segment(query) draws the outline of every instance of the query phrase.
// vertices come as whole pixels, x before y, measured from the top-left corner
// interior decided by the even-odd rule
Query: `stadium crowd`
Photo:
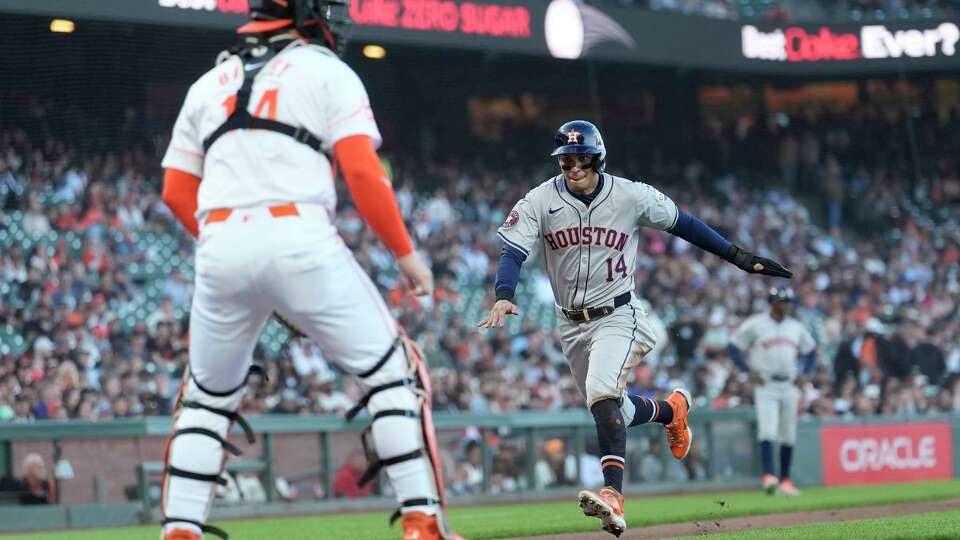
[[[708,118],[684,155],[644,165],[610,156],[611,172],[643,177],[732,239],[785,262],[795,272],[796,316],[811,328],[818,343],[818,366],[800,379],[804,415],[926,414],[960,409],[960,203],[960,177],[952,150],[960,146],[960,115],[922,115],[913,122],[918,151],[903,143],[902,111],[860,107],[840,115],[814,110],[793,116],[789,125],[744,117],[732,123]],[[163,262],[159,251],[143,238],[173,233],[175,258],[188,262],[193,245],[160,201],[156,159],[144,149],[86,155],[61,140],[32,141],[21,129],[0,128],[0,337],[8,337],[0,362],[0,421],[77,418],[95,420],[170,413],[188,353],[187,318],[191,293],[189,264],[162,277],[159,307],[129,326],[120,315],[143,294],[144,284],[132,266]],[[432,368],[435,409],[450,412],[499,412],[577,408],[583,404],[564,363],[555,329],[534,318],[523,319],[517,330],[478,331],[462,307],[465,296],[478,289],[488,307],[500,244],[493,231],[527,189],[554,173],[549,159],[500,174],[469,160],[422,163],[395,157],[391,168],[401,208],[419,248],[432,263],[438,288],[432,298],[413,299],[398,288],[392,259],[358,217],[343,191],[338,226],[404,326],[420,339]],[[746,316],[764,308],[769,280],[750,275],[663,232],[643,231],[636,277],[637,289],[664,336],[660,346],[629,374],[630,391],[652,397],[680,384],[691,389],[699,406],[720,409],[750,404],[753,396],[746,375],[736,372],[724,351],[732,328]],[[341,378],[315,345],[293,342],[278,356],[259,346],[254,359],[266,366],[268,378],[253,380],[243,413],[341,413],[357,401],[360,391],[351,378]],[[524,265],[525,310],[552,302],[552,294],[535,261]],[[549,484],[572,469],[555,442],[545,448],[536,481]],[[518,482],[510,445],[504,445],[494,464],[505,489]],[[468,458],[453,474],[460,491],[469,492],[477,477]],[[23,351],[8,346],[11,335],[23,338]],[[476,445],[460,448],[469,459]]]

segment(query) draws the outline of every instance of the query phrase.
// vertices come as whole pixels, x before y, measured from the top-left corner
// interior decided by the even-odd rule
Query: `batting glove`
[[[754,273],[790,279],[793,275],[792,271],[783,266],[779,263],[770,259],[759,257],[739,246],[732,243],[730,248],[726,254],[725,259],[745,271],[750,273]]]

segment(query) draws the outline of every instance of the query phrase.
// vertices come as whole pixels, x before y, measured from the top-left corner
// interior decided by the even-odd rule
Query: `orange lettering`
[[[254,114],[254,116],[262,117],[261,113],[265,107],[267,110],[267,118],[271,120],[276,120],[277,112],[277,103],[278,89],[272,89],[265,92],[260,101]]]
[[[227,97],[222,104],[226,110],[226,114],[229,118],[233,113],[236,107],[237,95],[232,95]]]

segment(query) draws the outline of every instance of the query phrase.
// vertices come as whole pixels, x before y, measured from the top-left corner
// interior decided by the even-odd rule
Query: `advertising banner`
[[[856,24],[785,24],[740,22],[641,9],[594,5],[578,0],[353,0],[349,10],[354,23],[353,42],[411,45],[442,50],[468,49],[566,59],[590,59],[646,65],[657,65],[781,75],[837,75],[899,71],[960,69],[960,28],[957,21],[922,19]],[[86,20],[104,20],[228,30],[235,29],[246,19],[248,0],[43,0],[0,0],[0,13],[19,13]]]
[[[949,479],[953,477],[954,469],[950,422],[924,422],[918,423],[824,426],[821,431],[823,479],[825,485],[861,484]]]

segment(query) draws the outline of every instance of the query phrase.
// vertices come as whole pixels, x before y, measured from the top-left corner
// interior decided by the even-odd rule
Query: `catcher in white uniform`
[[[650,185],[605,173],[606,150],[600,132],[591,122],[576,120],[561,125],[554,138],[554,152],[562,173],[540,184],[518,202],[498,232],[504,243],[495,284],[496,302],[479,327],[502,326],[507,315],[519,313],[513,300],[521,265],[531,251],[540,250],[556,298],[563,352],[596,423],[605,486],[598,492],[580,491],[579,504],[585,516],[600,518],[602,529],[618,537],[625,529],[622,492],[627,427],[648,423],[664,424],[673,456],[681,460],[689,452],[692,435],[687,422],[691,400],[688,391],[676,388],[665,400],[653,400],[625,393],[627,374],[655,345],[654,333],[638,300],[633,296],[635,268],[641,226],[667,231],[750,272],[789,278],[793,273],[774,261],[756,256],[726,239],[699,219],[677,208],[671,199]]]
[[[456,537],[447,531],[443,517],[444,494],[430,412],[430,386],[417,348],[404,336],[368,276],[364,274],[332,223],[335,207],[334,164],[338,164],[360,214],[394,255],[414,294],[431,294],[433,275],[414,251],[392,189],[375,150],[381,140],[361,79],[338,57],[345,44],[348,0],[250,0],[252,21],[237,30],[246,37],[240,45],[220,55],[217,65],[190,87],[164,158],[164,199],[177,217],[196,237],[196,282],[190,320],[189,370],[182,386],[172,434],[166,449],[162,507],[165,540],[198,540],[204,532],[227,538],[223,531],[205,523],[228,453],[241,453],[227,438],[232,423],[239,423],[252,443],[254,434],[236,412],[243,393],[255,344],[265,323],[273,315],[321,346],[324,356],[359,378],[367,393],[349,417],[365,407],[373,420],[363,438],[371,466],[361,482],[372,480],[383,467],[400,505],[394,517],[402,517],[404,537],[432,540]]]
[[[769,293],[770,312],[756,314],[748,318],[735,330],[728,348],[732,360],[744,371],[749,373],[754,383],[754,398],[763,469],[762,488],[770,494],[797,496],[799,492],[790,479],[790,469],[793,449],[796,439],[798,408],[800,393],[795,382],[798,370],[798,360],[802,361],[804,372],[809,373],[815,364],[816,343],[810,333],[802,323],[788,314],[795,299],[793,291],[788,287],[774,287]],[[773,458],[773,441],[780,445],[780,477],[774,475]],[[749,366],[743,358],[741,351],[749,351]]]

